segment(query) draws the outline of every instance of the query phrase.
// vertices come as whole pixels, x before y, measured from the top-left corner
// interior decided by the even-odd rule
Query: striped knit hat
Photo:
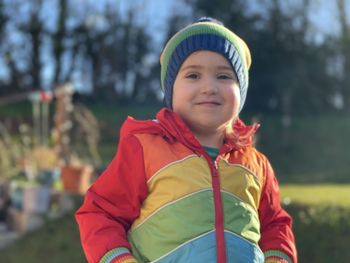
[[[178,32],[170,39],[164,48],[160,58],[161,70],[161,84],[164,95],[165,103],[168,108],[172,109],[172,104],[173,86],[180,67],[189,55],[196,51],[205,50],[216,52],[224,56],[228,60],[236,75],[240,89],[241,102],[240,106],[240,110],[242,109],[245,101],[249,79],[248,71],[251,64],[251,57],[249,49],[245,42],[233,32],[228,29],[219,21],[211,18],[201,18],[195,23],[189,25]]]

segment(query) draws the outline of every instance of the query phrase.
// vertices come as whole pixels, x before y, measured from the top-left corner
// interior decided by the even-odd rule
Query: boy
[[[248,71],[251,61],[249,50],[245,42],[215,19],[203,18],[181,30],[169,40],[161,55],[161,81],[167,107],[158,112],[156,120],[138,121],[129,117],[122,126],[118,151],[111,164],[88,191],[84,203],[76,215],[80,229],[83,248],[89,262],[239,262],[243,263],[258,262],[297,262],[293,235],[291,229],[291,218],[280,206],[278,184],[268,160],[252,146],[253,136],[258,126],[247,126],[237,117],[244,104],[248,85]]]

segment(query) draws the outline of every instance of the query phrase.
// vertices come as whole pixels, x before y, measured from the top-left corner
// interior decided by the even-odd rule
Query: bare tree
[[[66,31],[66,22],[68,15],[67,4],[67,0],[59,0],[59,13],[57,23],[57,29],[54,35],[53,36],[53,55],[55,62],[54,84],[55,83],[59,83],[62,79],[61,77],[60,79],[62,68],[62,57],[64,50],[64,40],[66,36],[67,32]]]
[[[41,42],[43,31],[42,22],[40,21],[39,14],[40,9],[42,1],[40,0],[39,0],[37,5],[32,12],[28,32],[31,38],[32,46],[32,64],[31,73],[33,79],[32,84],[33,89],[40,89],[42,88],[41,81],[41,77],[40,75],[42,67],[41,62],[41,50],[40,52],[41,47],[42,41]]]
[[[350,77],[348,73],[350,72],[350,28],[349,23],[347,19],[347,14],[346,9],[345,0],[337,0],[337,6],[339,14],[340,34],[340,48],[343,59],[342,89],[342,93],[344,101],[345,110],[350,112]]]
[[[85,88],[90,87],[94,95],[102,94],[105,99],[114,100],[119,97],[121,101],[132,96],[138,96],[147,86],[144,81],[147,77],[146,71],[142,70],[144,58],[150,53],[150,42],[144,26],[135,21],[140,10],[130,7],[128,15],[124,16],[121,10],[111,2],[103,8],[97,9],[96,4],[83,2],[83,6],[74,1],[62,0],[42,0],[28,1],[24,4],[19,0],[6,1],[0,0],[0,33],[3,28],[5,33],[1,34],[0,51],[4,55],[3,60],[9,76],[7,88],[14,92],[23,89],[29,90],[46,88],[51,89],[60,84],[71,81]],[[1,93],[5,92],[5,86],[0,79]],[[6,14],[4,10],[8,13],[8,21]]]

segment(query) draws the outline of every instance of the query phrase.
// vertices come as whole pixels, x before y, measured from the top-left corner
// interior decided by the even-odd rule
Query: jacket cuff
[[[289,256],[282,252],[278,250],[269,250],[264,252],[265,258],[265,263],[293,263],[292,259]]]
[[[122,247],[118,247],[107,252],[102,258],[99,262],[100,263],[137,263],[136,259],[135,259],[127,248]]]

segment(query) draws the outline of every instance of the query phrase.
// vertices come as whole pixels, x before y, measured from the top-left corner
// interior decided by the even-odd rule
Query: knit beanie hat
[[[251,63],[251,57],[249,49],[245,42],[234,33],[227,28],[219,21],[212,18],[205,17],[200,19],[196,22],[187,26],[175,34],[167,43],[164,48],[160,58],[161,70],[161,84],[166,105],[170,109],[172,109],[173,86],[177,75],[181,66],[188,56],[197,51],[202,50],[206,50],[216,52],[224,56],[232,67],[236,75],[240,90],[240,112],[243,107],[246,97],[249,79],[248,73]]]

